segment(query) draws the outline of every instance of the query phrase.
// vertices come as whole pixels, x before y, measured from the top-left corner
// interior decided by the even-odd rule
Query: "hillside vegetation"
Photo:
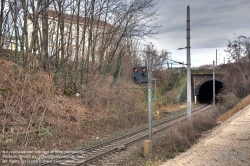
[[[97,75],[95,79],[87,84],[83,84],[80,91],[76,93],[67,94],[62,86],[60,86],[60,79],[58,86],[53,83],[53,75],[44,71],[39,67],[30,70],[18,65],[12,61],[6,60],[10,57],[13,58],[13,52],[6,51],[5,55],[1,54],[0,65],[1,69],[0,74],[1,78],[0,83],[0,114],[1,148],[6,149],[28,149],[47,148],[51,149],[60,147],[62,149],[75,147],[97,139],[139,126],[147,123],[147,86],[142,84],[138,85],[134,84],[129,81],[124,81],[119,78],[112,88],[110,88],[113,79],[109,74],[104,82],[102,78]],[[185,107],[185,105],[175,105],[175,100],[181,93],[183,85],[185,85],[185,73],[181,73],[171,74],[171,71],[162,71],[154,72],[154,76],[158,78],[157,87],[157,99],[154,103],[154,119],[160,119],[162,113],[171,110]],[[237,68],[237,64],[231,63],[221,69],[223,81],[225,85],[224,90],[217,96],[219,111],[222,113],[231,108],[244,96],[240,90],[247,87],[242,86],[239,90],[233,89],[233,85],[238,77],[228,77],[227,71],[231,71],[231,74],[235,74],[231,67]]]
[[[119,131],[129,129],[145,123],[147,119],[146,105],[147,93],[144,85],[135,85],[131,83],[132,67],[142,65],[147,61],[154,61],[161,70],[162,64],[169,55],[167,50],[158,51],[152,43],[145,42],[145,38],[151,37],[156,34],[160,26],[153,22],[157,14],[154,8],[156,0],[108,1],[56,1],[51,1],[41,1],[37,3],[33,1],[17,1],[9,2],[1,1],[0,28],[0,78],[0,131],[1,149],[11,150],[42,149],[65,148],[72,147],[98,139],[105,135],[114,134]]]
[[[91,142],[101,138],[134,128],[147,123],[148,119],[147,104],[147,84],[135,84],[130,81],[125,81],[119,78],[111,88],[113,78],[108,74],[105,79],[98,74],[92,81],[82,85],[80,91],[76,93],[65,93],[63,80],[58,80],[58,85],[53,82],[54,75],[43,70],[39,66],[33,69],[26,68],[13,62],[14,53],[10,51],[1,52],[0,65],[1,69],[0,74],[1,79],[0,82],[0,114],[1,148],[8,150],[19,149],[50,149],[59,148],[64,149],[71,148]],[[164,95],[169,96],[179,82],[175,80],[175,84],[171,86],[166,85],[163,83],[171,77],[171,70],[164,71],[157,71],[152,74],[158,78],[157,85],[157,100],[154,105],[154,119],[159,119],[162,112],[166,110],[161,108],[162,106],[157,103],[165,98]],[[178,109],[174,103],[173,99],[169,100],[166,97],[165,105],[168,104],[167,110]],[[162,92],[161,90],[164,85],[169,91]]]
[[[93,138],[99,137],[105,134],[110,134],[123,129],[127,129],[144,123],[147,119],[147,115],[145,111],[145,94],[139,87],[131,83],[118,81],[112,89],[109,87],[112,81],[109,77],[104,81],[98,79],[83,86],[79,94],[66,95],[60,86],[54,86],[53,81],[53,76],[41,70],[37,69],[27,73],[25,69],[15,64],[14,62],[0,59],[0,65],[1,69],[0,74],[1,79],[0,82],[0,111],[1,148],[10,149],[14,147],[20,149],[29,148],[48,148],[59,147],[64,148],[68,146],[73,146],[83,142],[87,142]]]

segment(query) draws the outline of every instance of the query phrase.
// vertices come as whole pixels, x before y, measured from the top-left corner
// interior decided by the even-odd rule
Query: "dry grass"
[[[250,95],[247,96],[243,99],[234,107],[228,111],[221,115],[219,117],[217,121],[219,122],[217,123],[220,123],[226,120],[238,112],[242,109],[249,105],[250,103]]]
[[[172,112],[176,112],[174,111],[180,110],[186,108],[186,103],[179,103],[173,104],[175,103],[169,103],[169,104],[165,106],[161,106],[163,107],[156,109],[158,108],[153,109],[159,111],[161,113]]]
[[[166,160],[174,157],[185,151],[197,141],[203,134],[207,134],[207,132],[214,127],[219,123],[224,121],[238,112],[250,104],[250,94],[248,96],[241,100],[238,104],[228,111],[221,115],[219,113],[221,112],[220,108],[214,108],[210,110],[197,115],[192,118],[192,124],[185,121],[177,124],[169,129],[166,133],[164,137],[162,137],[155,142],[154,143],[154,150],[153,155],[149,158],[142,158],[142,152],[138,153],[141,155],[135,154],[136,155],[130,159],[128,165],[158,165]],[[228,102],[235,101],[231,96],[229,99],[233,101],[226,101],[226,106],[228,106]]]
[[[28,149],[32,150],[41,149],[65,149],[74,147],[92,141],[110,134],[133,128],[142,124],[147,123],[147,112],[146,97],[143,91],[136,86],[130,83],[125,83],[118,80],[114,87],[110,89],[112,78],[108,76],[106,80],[98,79],[82,86],[80,93],[80,98],[75,95],[68,97],[63,94],[62,85],[53,86],[53,75],[50,75],[38,69],[30,70],[27,74],[26,70],[12,62],[0,59],[0,65],[1,69],[0,74],[0,137],[1,141],[0,148],[8,150]],[[166,146],[171,147],[168,152],[170,157],[182,151],[194,143],[198,136],[204,131],[214,126],[216,114],[209,114],[209,113],[194,119],[193,125],[184,123],[177,127],[171,129],[171,134],[165,137],[169,138],[159,143],[159,152],[164,150]],[[173,103],[173,97],[178,93],[175,91],[170,91],[164,101],[158,101],[156,107],[161,107],[159,113],[166,111],[170,112],[185,106],[185,104],[181,105],[177,105]],[[250,98],[249,96],[241,102],[241,103],[224,115],[219,118],[219,121],[226,119],[250,103]],[[170,104],[164,106],[165,102]]]
[[[175,90],[171,90],[167,92],[163,97],[162,95],[162,98],[158,100],[154,103],[154,108],[158,109],[159,108],[165,107],[170,105],[174,105],[174,101],[179,92],[177,91],[179,90],[173,89]]]
[[[164,161],[168,159],[172,158],[181,153],[185,151],[197,141],[202,135],[206,131],[212,128],[217,125],[216,120],[218,116],[218,110],[213,108],[209,110],[194,116],[193,115],[192,122],[192,123],[185,121],[179,123],[169,128],[165,133],[165,134],[158,139],[153,141],[153,152],[152,156],[149,157],[151,158],[144,158],[141,154],[143,153],[141,148],[140,153],[136,153],[133,157],[131,157],[126,165],[132,166],[133,165],[159,165],[161,161]]]
[[[192,123],[185,121],[179,123],[172,128],[166,133],[165,137],[161,139],[161,143],[157,145],[156,151],[160,149],[165,150],[163,151],[167,150],[169,154],[170,155],[166,157],[170,157],[175,153],[183,152],[193,144],[194,144],[197,139],[202,133],[203,132],[212,128],[216,125],[216,121],[218,114],[216,109],[211,109],[209,110],[201,113],[192,117]]]
[[[1,69],[0,74],[0,107],[0,131],[1,149],[11,150],[26,149],[52,149],[56,148],[65,149],[74,147],[91,141],[95,138],[101,138],[108,134],[112,134],[119,131],[129,129],[147,122],[147,112],[145,112],[145,93],[132,84],[126,84],[126,89],[123,82],[118,81],[111,90],[110,85],[112,79],[109,78],[104,81],[100,80],[83,85],[80,97],[74,96],[66,97],[60,89],[61,85],[56,88],[53,84],[53,75],[49,75],[37,69],[33,70],[28,73],[22,67],[16,66],[13,62],[0,59],[0,65]]]

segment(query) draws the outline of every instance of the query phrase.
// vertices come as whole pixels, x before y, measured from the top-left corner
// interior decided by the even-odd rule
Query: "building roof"
[[[93,25],[102,27],[106,27],[110,28],[113,26],[108,23],[104,21],[97,19],[93,19]],[[71,22],[71,21],[76,23],[77,22],[78,16],[76,15],[69,14],[63,13],[63,19]],[[59,16],[59,12],[58,12],[54,10],[49,9],[48,12],[48,17],[57,19]],[[86,24],[90,24],[91,20],[90,18],[84,17],[80,17],[79,15],[79,23]]]

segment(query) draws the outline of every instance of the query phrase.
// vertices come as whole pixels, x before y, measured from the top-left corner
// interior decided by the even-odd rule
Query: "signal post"
[[[140,66],[138,67],[134,67],[133,70],[133,82],[136,83],[148,83],[148,120],[149,136],[148,140],[145,140],[144,143],[144,155],[145,157],[150,155],[152,151],[152,72],[150,69],[149,72],[147,66]]]

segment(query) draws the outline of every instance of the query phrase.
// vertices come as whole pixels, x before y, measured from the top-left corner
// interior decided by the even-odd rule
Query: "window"
[[[49,56],[52,56],[53,54],[53,48],[49,47]]]

